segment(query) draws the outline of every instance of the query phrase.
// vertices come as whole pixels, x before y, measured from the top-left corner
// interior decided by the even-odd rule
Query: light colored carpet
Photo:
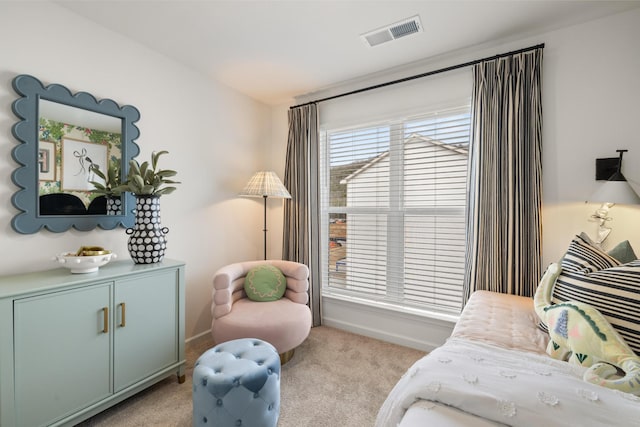
[[[345,332],[337,329],[322,326],[313,328],[308,339],[297,349],[293,359],[282,367],[281,378],[281,409],[278,427],[364,427],[373,425],[378,410],[386,396],[404,372],[425,353],[420,351]],[[80,424],[84,427],[95,426],[124,427],[141,426],[174,426],[187,427],[192,425],[191,379],[195,360],[205,351],[213,346],[211,338],[207,336],[189,343],[186,350],[187,366],[186,383],[178,384],[175,375],[112,408]]]

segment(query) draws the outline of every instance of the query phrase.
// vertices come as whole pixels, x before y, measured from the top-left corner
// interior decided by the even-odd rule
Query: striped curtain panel
[[[309,293],[313,327],[321,325],[321,309],[319,259],[319,222],[314,216],[319,210],[319,201],[318,144],[318,120],[316,103],[290,109],[288,115],[289,127],[284,179],[284,184],[293,198],[285,201],[284,211],[283,242],[283,259],[302,263],[308,266],[310,270],[310,288]],[[316,250],[311,250],[314,245]]]
[[[486,290],[524,296],[533,296],[541,276],[541,146],[542,124],[541,90],[542,48],[479,63],[473,67],[474,85],[472,100],[472,133],[470,151],[468,183],[469,196],[467,210],[467,244],[464,289],[464,304],[474,290]]]

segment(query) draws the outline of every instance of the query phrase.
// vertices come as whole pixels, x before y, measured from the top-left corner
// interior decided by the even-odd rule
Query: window
[[[403,118],[388,119],[374,123],[333,129],[329,126],[321,128],[321,227],[326,244],[323,250],[323,292],[334,293],[406,307],[458,314],[461,309],[465,253],[465,220],[466,186],[470,120],[470,105],[461,106]]]

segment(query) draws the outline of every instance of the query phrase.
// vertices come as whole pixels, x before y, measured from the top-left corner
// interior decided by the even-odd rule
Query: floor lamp
[[[264,203],[264,259],[267,260],[267,198],[270,197],[289,199],[292,197],[274,171],[261,171],[255,173],[239,195],[243,197],[263,197]]]

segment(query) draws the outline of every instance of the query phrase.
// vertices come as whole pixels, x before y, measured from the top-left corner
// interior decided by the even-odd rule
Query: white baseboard
[[[364,327],[360,325],[351,324],[346,322],[323,318],[323,326],[331,327],[364,336],[399,345],[427,352],[431,351],[439,346],[433,343],[428,343],[412,338],[369,328]]]
[[[402,312],[392,311],[382,308],[331,297],[323,297],[323,325],[328,326],[404,346],[428,352],[442,345],[450,335],[455,323],[454,321]]]
[[[196,335],[186,339],[184,343],[188,344],[193,341],[203,337],[211,334],[211,329],[210,329]]]
[[[442,345],[449,336],[455,324],[454,320],[438,318],[386,310],[381,308],[337,298],[323,296],[323,325],[392,343],[428,352]],[[186,344],[211,334],[210,328],[185,340]]]

